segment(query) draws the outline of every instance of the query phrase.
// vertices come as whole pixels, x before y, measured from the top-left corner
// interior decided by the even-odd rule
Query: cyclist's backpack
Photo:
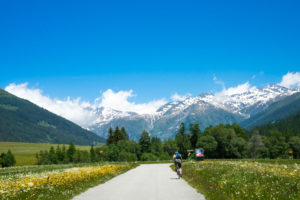
[[[181,154],[179,153],[176,154],[176,159],[180,159],[181,158]]]

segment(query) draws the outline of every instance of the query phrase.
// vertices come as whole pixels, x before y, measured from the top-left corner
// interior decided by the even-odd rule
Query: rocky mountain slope
[[[105,107],[100,107],[94,110],[97,118],[89,129],[106,138],[108,128],[111,126],[124,126],[132,139],[138,139],[142,131],[143,130],[147,130],[154,136],[158,136],[164,139],[174,136],[178,127],[181,122],[190,123],[199,123],[202,129],[210,125],[215,125],[221,123],[239,123],[259,113],[267,108],[273,103],[293,94],[300,91],[299,89],[290,89],[277,85],[268,85],[266,88],[259,88],[253,87],[245,91],[225,91],[220,93],[214,94],[209,93],[200,95],[195,97],[188,97],[181,101],[170,102],[162,106],[153,114],[145,114],[141,115],[131,112],[123,112]]]
[[[242,126],[248,129],[252,129],[253,127],[263,125],[271,122],[273,123],[279,121],[284,118],[291,115],[296,113],[296,112],[300,111],[300,93],[296,93],[283,99],[279,101],[273,103],[267,108],[261,112],[253,116],[246,120],[241,123]]]

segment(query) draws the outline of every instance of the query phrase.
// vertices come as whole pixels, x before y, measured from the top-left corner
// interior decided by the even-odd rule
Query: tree
[[[120,153],[120,161],[124,161],[131,162],[137,161],[137,157],[136,154],[123,151],[121,152]]]
[[[209,135],[207,135],[199,137],[196,146],[198,148],[203,148],[204,150],[205,157],[212,158],[214,158],[216,155],[216,151],[218,143],[217,142],[213,136]]]
[[[123,140],[128,141],[129,139],[129,137],[124,127],[122,127],[120,133],[121,131],[121,139],[119,140]]]
[[[247,130],[242,128],[239,124],[233,123],[232,125],[228,124],[226,124],[226,128],[232,128],[234,131],[236,135],[236,136],[241,137],[245,140],[248,141],[249,137],[248,131]]]
[[[48,156],[48,158],[51,164],[57,164],[57,155],[56,154],[53,146],[51,146]]]
[[[121,128],[121,131],[117,125],[115,129],[113,132],[113,144],[117,144],[120,141],[129,139],[128,138],[128,136],[124,127]]]
[[[141,153],[148,153],[150,152],[151,138],[148,132],[144,130],[142,133],[140,138],[139,139],[139,144],[141,148]]]
[[[152,137],[151,140],[151,153],[152,153],[157,156],[160,156],[162,154],[163,150],[163,146],[160,138],[156,137]]]
[[[174,152],[178,150],[178,148],[175,140],[171,138],[170,138],[165,141],[164,142],[163,148],[165,152],[166,152],[170,155],[168,156],[172,156],[174,153]]]
[[[238,136],[234,137],[230,140],[230,141],[229,151],[231,152],[231,157],[234,158],[239,158],[246,157],[247,153],[247,142],[241,137],[236,137]]]
[[[75,145],[71,142],[67,151],[67,156],[69,161],[72,162],[74,161],[74,156],[76,152],[76,150]]]
[[[183,158],[186,158],[188,154],[187,150],[191,148],[190,138],[190,134],[186,134],[185,131],[185,127],[184,123],[181,123],[177,135],[176,133],[175,140],[177,145],[179,149],[178,149],[180,153],[181,153]]]
[[[59,145],[57,145],[56,151],[56,155],[58,163],[63,163],[64,162],[65,156],[61,149]]]
[[[289,139],[289,144],[293,152],[293,157],[297,159],[299,159],[300,157],[300,137],[298,136],[294,136]]]
[[[90,149],[90,161],[92,162],[96,162],[96,155],[93,145],[92,145]]]
[[[237,137],[233,128],[227,128],[225,125],[221,124],[213,127],[211,126],[205,129],[205,135],[210,135],[214,137],[217,142],[216,157],[219,158],[236,158],[240,157],[245,153],[243,152],[239,152],[245,150],[246,146],[245,140],[240,137]]]
[[[252,135],[252,136],[248,142],[248,156],[252,158],[259,158],[266,157],[263,155],[266,150],[266,148],[262,140],[262,139],[261,135],[260,135],[258,130],[255,130]]]
[[[154,161],[158,160],[158,157],[155,155],[151,153],[143,153],[141,156],[141,160],[144,161]]]
[[[105,155],[107,160],[110,161],[119,161],[120,151],[117,145],[113,144],[111,145],[108,146],[110,147],[106,150],[106,154]]]
[[[190,129],[189,129],[191,132],[191,145],[193,149],[195,148],[199,137],[200,137],[201,133],[201,131],[199,127],[199,124],[197,123],[195,124],[190,124]]]
[[[106,142],[107,145],[112,144],[113,144],[113,139],[114,141],[113,134],[113,130],[111,126],[108,131],[108,136]]]
[[[67,152],[65,145],[63,145],[62,150],[62,154],[64,158],[63,159],[63,163],[68,163],[69,162]]]
[[[267,147],[269,150],[270,158],[287,157],[288,155],[288,149],[289,145],[287,144],[285,140],[285,136],[279,131],[277,130],[270,130],[269,133],[270,136],[268,137],[264,137],[264,142]]]
[[[15,157],[14,156],[10,150],[7,150],[9,151],[5,154],[6,153],[2,153],[0,157],[1,157],[1,164],[3,168],[6,167],[14,166],[16,163]]]

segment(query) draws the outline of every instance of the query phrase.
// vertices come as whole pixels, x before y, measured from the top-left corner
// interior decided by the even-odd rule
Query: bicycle
[[[175,170],[178,176],[178,178],[179,180],[181,176],[182,177],[181,160],[180,162],[176,162],[175,166]]]
[[[178,167],[176,171],[177,171],[178,178],[179,180],[181,176],[182,176],[180,168]]]

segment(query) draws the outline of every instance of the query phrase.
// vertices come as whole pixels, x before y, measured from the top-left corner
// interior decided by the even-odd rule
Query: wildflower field
[[[299,160],[289,160],[283,161],[265,160],[206,160],[208,161],[196,162],[187,162],[183,164],[183,178],[186,180],[200,192],[205,195],[206,199],[211,200],[241,199],[270,200],[270,199],[275,200],[300,199],[300,167]]]
[[[84,164],[78,165],[58,165],[40,166],[16,167],[0,169],[0,199],[69,199],[90,187],[104,182],[121,173],[133,168],[135,165],[122,163],[124,164],[113,164],[115,165],[107,164],[95,164],[93,165],[89,164],[84,167]]]

